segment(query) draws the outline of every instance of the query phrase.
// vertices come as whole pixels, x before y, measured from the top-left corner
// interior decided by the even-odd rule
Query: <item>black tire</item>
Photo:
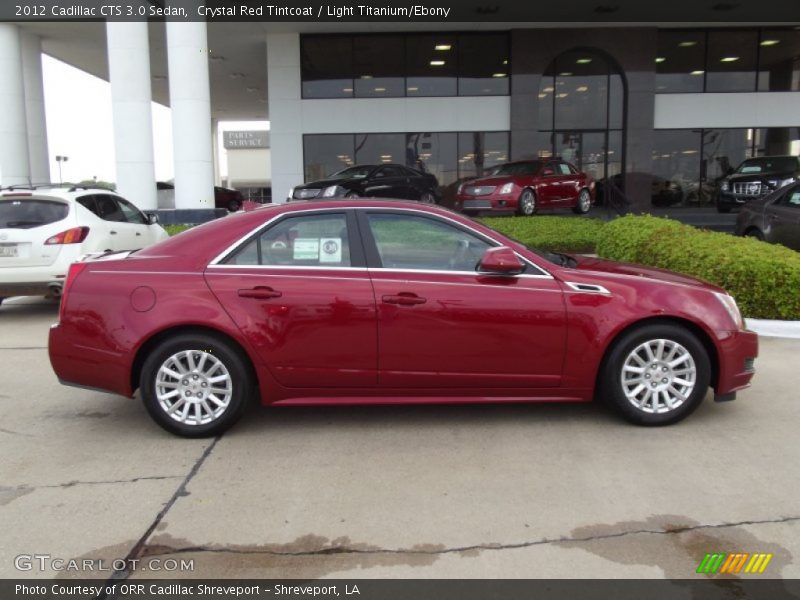
[[[179,436],[193,438],[219,435],[228,429],[241,417],[253,391],[253,380],[247,359],[238,348],[218,337],[205,333],[198,332],[179,334],[160,343],[145,360],[141,371],[140,388],[145,407],[156,423],[166,430]],[[226,406],[208,423],[186,423],[170,416],[157,397],[156,386],[159,369],[172,357],[181,352],[190,350],[207,354],[206,362],[215,359],[224,366],[230,379],[230,397]],[[199,388],[190,392],[206,393],[208,399],[208,392]],[[205,401],[206,406],[218,407],[220,405]],[[178,398],[184,400],[183,407],[188,403],[179,394]],[[216,373],[225,373],[217,369]]]
[[[358,199],[362,197],[356,192],[347,192],[344,197],[347,199]]]
[[[719,213],[726,214],[731,212],[731,207],[717,204],[717,210]]]
[[[582,189],[579,194],[576,205],[572,209],[575,214],[584,214],[588,213],[591,207],[591,195],[587,189]]]
[[[435,195],[428,191],[426,191],[421,195],[420,199],[420,203],[433,205],[437,204]]]
[[[0,306],[1,306],[3,302],[6,298],[4,297],[0,297]]]
[[[751,237],[761,241],[765,241],[765,236],[760,230],[755,228],[750,228],[745,234],[746,237]]]
[[[230,212],[236,212],[241,209],[241,204],[242,203],[237,200],[232,200],[228,202],[227,209]]]
[[[639,425],[656,426],[673,424],[685,418],[697,409],[708,391],[711,369],[709,357],[703,344],[693,333],[681,326],[667,323],[657,323],[637,327],[623,334],[613,345],[607,355],[600,373],[598,386],[601,398],[609,404],[627,420]],[[664,412],[652,411],[660,406],[664,385],[672,386],[672,380],[666,385],[667,377],[680,379],[684,374],[665,373],[662,380],[658,381],[650,373],[656,373],[658,377],[662,377],[662,366],[652,369],[652,365],[662,365],[666,363],[653,359],[653,363],[645,365],[641,378],[647,377],[651,386],[658,386],[659,399],[648,408],[648,397],[644,398],[644,408],[637,407],[625,394],[622,381],[625,362],[634,351],[642,345],[650,341],[656,342],[666,339],[669,343],[678,345],[691,356],[695,366],[694,382],[688,397],[674,408],[668,409],[665,402]],[[636,381],[630,380],[628,384],[636,389]],[[647,392],[649,388],[645,387],[639,393]],[[652,391],[649,396],[652,400]]]
[[[529,188],[525,188],[518,199],[517,213],[521,216],[533,216],[537,211],[536,197],[535,193]]]

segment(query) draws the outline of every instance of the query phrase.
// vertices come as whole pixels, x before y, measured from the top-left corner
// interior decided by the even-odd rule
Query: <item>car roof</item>
[[[100,193],[117,195],[115,191],[102,187],[50,184],[26,186],[26,185],[11,186],[4,188],[0,188],[0,198],[24,198],[28,197],[34,199],[55,199],[71,201],[91,193]]]

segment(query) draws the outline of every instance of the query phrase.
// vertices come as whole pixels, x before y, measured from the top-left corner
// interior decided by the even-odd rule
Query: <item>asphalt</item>
[[[800,446],[797,442],[800,339],[762,338],[754,386],[732,403],[716,404],[708,398],[690,419],[669,428],[649,429],[627,425],[599,405],[313,408],[251,408],[237,427],[216,440],[188,440],[170,436],[150,421],[139,401],[59,385],[51,370],[46,351],[47,328],[58,316],[53,301],[25,298],[5,301],[0,314],[0,577],[107,577],[115,559],[141,558],[138,568],[122,577],[461,578],[691,578],[706,552],[774,553],[766,574],[772,577],[800,578]],[[16,570],[15,557],[34,554],[66,559],[94,559],[94,571]],[[193,561],[193,570],[144,571],[152,558]]]

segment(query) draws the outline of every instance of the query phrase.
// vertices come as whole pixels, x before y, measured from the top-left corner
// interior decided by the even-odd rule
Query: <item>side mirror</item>
[[[512,276],[517,275],[523,272],[526,265],[522,262],[511,248],[503,246],[488,249],[484,254],[479,263],[478,268],[478,273],[502,276]]]
[[[159,221],[158,215],[155,213],[148,213],[147,216],[147,221],[149,225],[157,224]]]

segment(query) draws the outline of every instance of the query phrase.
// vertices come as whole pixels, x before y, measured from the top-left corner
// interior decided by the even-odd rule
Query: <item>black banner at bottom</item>
[[[323,599],[374,600],[562,600],[673,600],[737,600],[746,599],[769,600],[800,599],[800,580],[750,579],[715,578],[680,580],[384,580],[164,580],[0,580],[0,598],[39,600],[230,600],[282,599],[297,600]]]

